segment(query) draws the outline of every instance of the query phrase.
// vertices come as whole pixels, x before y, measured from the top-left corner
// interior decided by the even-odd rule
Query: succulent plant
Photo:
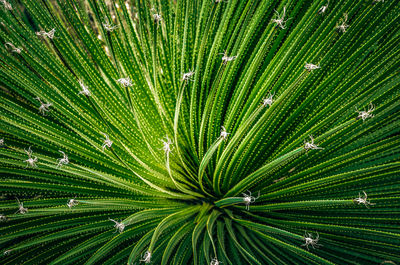
[[[397,264],[400,260],[400,125],[400,30],[400,5],[398,1],[356,1],[188,0],[130,1],[0,0],[0,87],[0,159],[1,171],[0,234],[1,264],[200,264]]]

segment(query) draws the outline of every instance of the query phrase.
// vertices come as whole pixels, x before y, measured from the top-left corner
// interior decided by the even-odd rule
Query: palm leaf
[[[159,1],[151,0],[65,1],[1,0],[0,5],[0,74],[0,143],[1,201],[0,205],[2,264],[118,264],[122,263],[185,264],[396,264],[400,261],[400,179],[399,118],[400,6],[398,1],[303,1],[286,1],[197,0]]]

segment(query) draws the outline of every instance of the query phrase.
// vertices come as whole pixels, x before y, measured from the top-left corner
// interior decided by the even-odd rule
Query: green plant
[[[1,56],[1,149],[1,234],[2,264],[138,264],[139,260],[156,264],[299,264],[374,264],[400,262],[399,125],[400,6],[398,1],[331,1],[326,9],[321,9],[328,1],[227,0],[127,1],[2,0],[0,24]]]

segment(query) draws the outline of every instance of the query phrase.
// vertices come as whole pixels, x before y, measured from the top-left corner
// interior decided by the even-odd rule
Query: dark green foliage
[[[400,1],[346,0],[331,0],[325,12],[318,12],[328,1],[225,0],[128,1],[2,0],[0,6],[0,74],[0,137],[1,205],[0,242],[1,264],[135,264],[151,252],[151,264],[258,264],[397,264],[400,260],[400,141],[399,137],[400,83]],[[318,69],[306,70],[307,63]],[[278,19],[285,13],[284,21]]]

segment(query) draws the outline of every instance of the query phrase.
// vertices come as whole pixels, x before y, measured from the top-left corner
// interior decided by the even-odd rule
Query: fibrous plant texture
[[[0,0],[0,87],[0,167],[1,173],[0,234],[1,264],[224,264],[398,264],[400,260],[400,150],[399,127],[400,99],[400,5],[399,1],[307,0],[128,0]]]

